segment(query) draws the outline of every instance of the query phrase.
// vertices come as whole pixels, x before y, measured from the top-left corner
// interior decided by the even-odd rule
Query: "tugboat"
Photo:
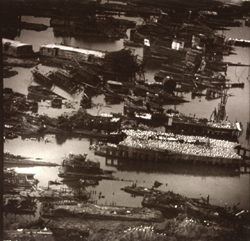
[[[87,158],[87,154],[81,155],[83,154],[75,154],[71,153],[63,160],[61,168],[60,166],[58,175],[60,178],[73,180],[78,179],[99,179],[97,180],[106,179],[115,179],[112,175],[113,171],[105,170],[101,169],[100,164],[100,163],[96,161],[90,160]]]
[[[73,154],[72,152],[63,160],[62,165],[62,167],[64,167],[66,171],[70,172],[91,173],[100,173],[100,163],[96,161],[89,160],[86,153],[82,155],[83,154]]]

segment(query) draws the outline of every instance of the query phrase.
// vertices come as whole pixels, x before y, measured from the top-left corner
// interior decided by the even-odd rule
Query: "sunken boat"
[[[142,201],[142,206],[150,208],[154,208],[161,211],[164,216],[174,215],[176,216],[180,213],[185,213],[194,218],[204,222],[208,220],[218,223],[227,221],[235,224],[244,223],[249,219],[249,210],[240,209],[235,205],[231,208],[214,205],[209,203],[209,194],[206,199],[202,197],[200,198],[189,198],[179,194],[171,191],[163,192],[160,191],[145,195]]]

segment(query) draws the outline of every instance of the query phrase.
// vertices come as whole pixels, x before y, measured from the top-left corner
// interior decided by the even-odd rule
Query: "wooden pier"
[[[106,158],[112,159],[128,159],[137,161],[148,162],[161,162],[180,163],[201,164],[212,165],[238,167],[244,165],[248,166],[246,159],[247,156],[250,155],[250,151],[242,148],[237,149],[238,154],[242,156],[242,158],[226,158],[222,157],[204,156],[187,154],[177,153],[172,153],[167,150],[155,149],[147,149],[130,147],[122,145],[115,146],[111,145],[107,145],[106,152]]]

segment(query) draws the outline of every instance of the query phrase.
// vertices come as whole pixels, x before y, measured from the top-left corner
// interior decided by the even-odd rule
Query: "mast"
[[[226,119],[226,105],[228,98],[227,90],[224,90],[224,92],[221,98],[221,102],[218,105],[218,112],[216,116],[217,121],[222,121]]]

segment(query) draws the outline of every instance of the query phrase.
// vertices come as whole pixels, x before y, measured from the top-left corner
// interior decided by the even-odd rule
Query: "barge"
[[[148,208],[119,207],[117,206],[100,206],[92,204],[79,203],[76,205],[57,205],[52,203],[48,203],[44,202],[41,207],[41,216],[45,218],[64,217],[73,217],[93,219],[113,220],[132,221],[163,222],[163,217],[160,211],[148,209]]]
[[[40,47],[39,54],[40,56],[45,57],[56,58],[65,60],[69,60],[71,61],[76,59],[78,63],[83,63],[93,65],[101,66],[104,64],[105,52],[94,50],[78,48],[59,44],[46,44],[48,45],[43,45]]]
[[[9,39],[3,38],[2,41],[2,53],[6,55],[19,58],[19,57],[23,58],[30,57],[34,57],[34,55],[33,46],[29,44],[18,42],[20,41],[14,41]]]
[[[179,194],[177,194],[171,191],[166,192],[161,192],[149,194],[145,195],[142,202],[142,206],[150,208],[154,208],[161,211],[164,216],[168,216],[172,214],[177,215],[180,213],[185,213],[193,218],[198,219],[204,223],[208,220],[213,221],[218,223],[228,221],[226,222],[241,223],[245,223],[249,218],[249,210],[239,209],[236,204],[232,208],[217,206],[218,205],[213,205],[209,203],[209,194],[207,199],[203,198],[188,198]]]

